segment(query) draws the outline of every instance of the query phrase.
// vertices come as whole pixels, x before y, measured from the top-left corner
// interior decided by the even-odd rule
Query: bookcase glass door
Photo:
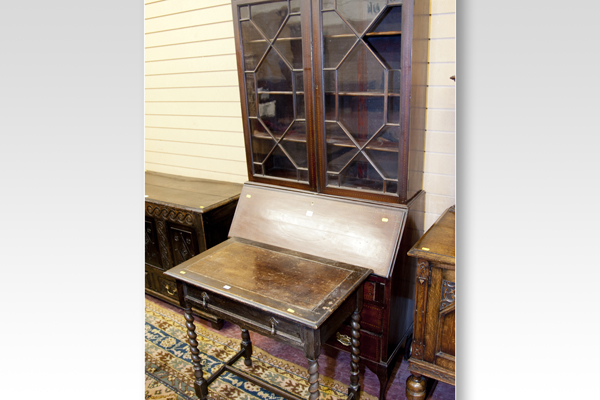
[[[250,136],[252,172],[254,176],[275,178],[304,183],[309,183],[306,110],[303,73],[302,4],[301,0],[284,0],[245,5],[239,7],[239,18],[243,68],[245,81],[248,121]]]
[[[359,2],[351,0],[321,0],[320,7],[322,28],[321,43],[322,53],[323,103],[325,150],[325,183],[327,187],[347,188],[386,194],[396,194],[398,190],[399,154],[401,129],[400,124],[401,38],[402,6],[400,1],[378,0]]]

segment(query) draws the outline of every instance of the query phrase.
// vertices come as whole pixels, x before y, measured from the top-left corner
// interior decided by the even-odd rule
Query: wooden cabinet
[[[362,362],[377,374],[381,384],[380,399],[385,398],[385,391],[392,367],[412,330],[416,265],[405,254],[423,233],[424,193],[422,189],[423,173],[429,18],[429,0],[278,0],[232,0],[232,6],[249,181],[264,184],[281,186],[345,198],[350,197],[376,202],[394,203],[406,209],[407,221],[398,237],[400,252],[393,254],[392,267],[385,271],[375,271],[364,285]],[[329,344],[348,351],[348,328],[343,328]]]
[[[455,211],[454,206],[447,210],[415,245],[408,254],[417,259],[416,296],[412,350],[408,368],[412,375],[407,379],[406,395],[409,400],[426,399],[426,377],[454,385],[455,381],[455,292]]]
[[[239,184],[171,175],[153,172],[146,172],[145,177],[145,269],[145,288],[147,293],[175,305],[179,305],[175,280],[163,274],[163,272],[226,240],[242,186]],[[222,326],[222,321],[201,311],[199,315],[209,320],[216,327]]]

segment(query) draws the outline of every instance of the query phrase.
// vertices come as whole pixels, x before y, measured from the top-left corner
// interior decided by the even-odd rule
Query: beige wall
[[[152,171],[242,183],[247,180],[240,102],[236,66],[231,7],[230,0],[146,0],[145,11],[145,168]],[[455,74],[455,0],[431,0],[430,55],[424,188],[427,193],[426,201],[425,230],[429,227],[445,209],[455,202],[455,83],[448,78]]]

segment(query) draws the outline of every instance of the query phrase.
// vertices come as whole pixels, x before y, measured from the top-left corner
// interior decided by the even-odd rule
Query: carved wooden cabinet
[[[145,273],[145,288],[147,293],[175,305],[179,305],[175,280],[163,274],[163,272],[226,240],[242,186],[241,184],[177,176],[153,172],[145,172],[145,179]],[[215,317],[199,311],[201,316],[210,321],[216,328],[223,323]]]
[[[424,193],[422,189],[423,173],[429,20],[429,0],[232,0],[232,6],[248,173],[250,181],[331,195],[401,205],[407,212],[407,221],[399,235],[400,250],[389,270],[373,273],[365,284],[361,356],[365,364],[379,376],[383,400],[389,375],[406,339],[412,332],[415,266],[409,262],[406,253],[423,232]],[[347,331],[340,331],[330,344],[347,351]]]
[[[416,296],[412,350],[408,368],[412,375],[407,379],[406,394],[409,400],[426,399],[426,377],[454,385],[455,381],[455,292],[455,209],[452,205],[413,247],[408,254],[417,259]]]

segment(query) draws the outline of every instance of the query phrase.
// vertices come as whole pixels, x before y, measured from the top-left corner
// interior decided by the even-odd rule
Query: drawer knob
[[[202,299],[202,303],[204,307],[206,307],[206,303],[209,298],[208,294],[206,292],[202,292],[202,296],[201,294]]]
[[[273,317],[270,319],[271,327],[271,335],[274,335],[276,330],[276,325],[278,325],[278,321],[274,318]]]
[[[169,285],[166,285],[165,288],[168,294],[172,296],[176,294],[177,293],[177,289],[175,288],[172,293],[170,290],[170,289]]]
[[[350,346],[351,344],[351,339],[349,336],[341,334],[338,332],[337,331],[336,336],[337,340],[343,345],[346,346]]]

